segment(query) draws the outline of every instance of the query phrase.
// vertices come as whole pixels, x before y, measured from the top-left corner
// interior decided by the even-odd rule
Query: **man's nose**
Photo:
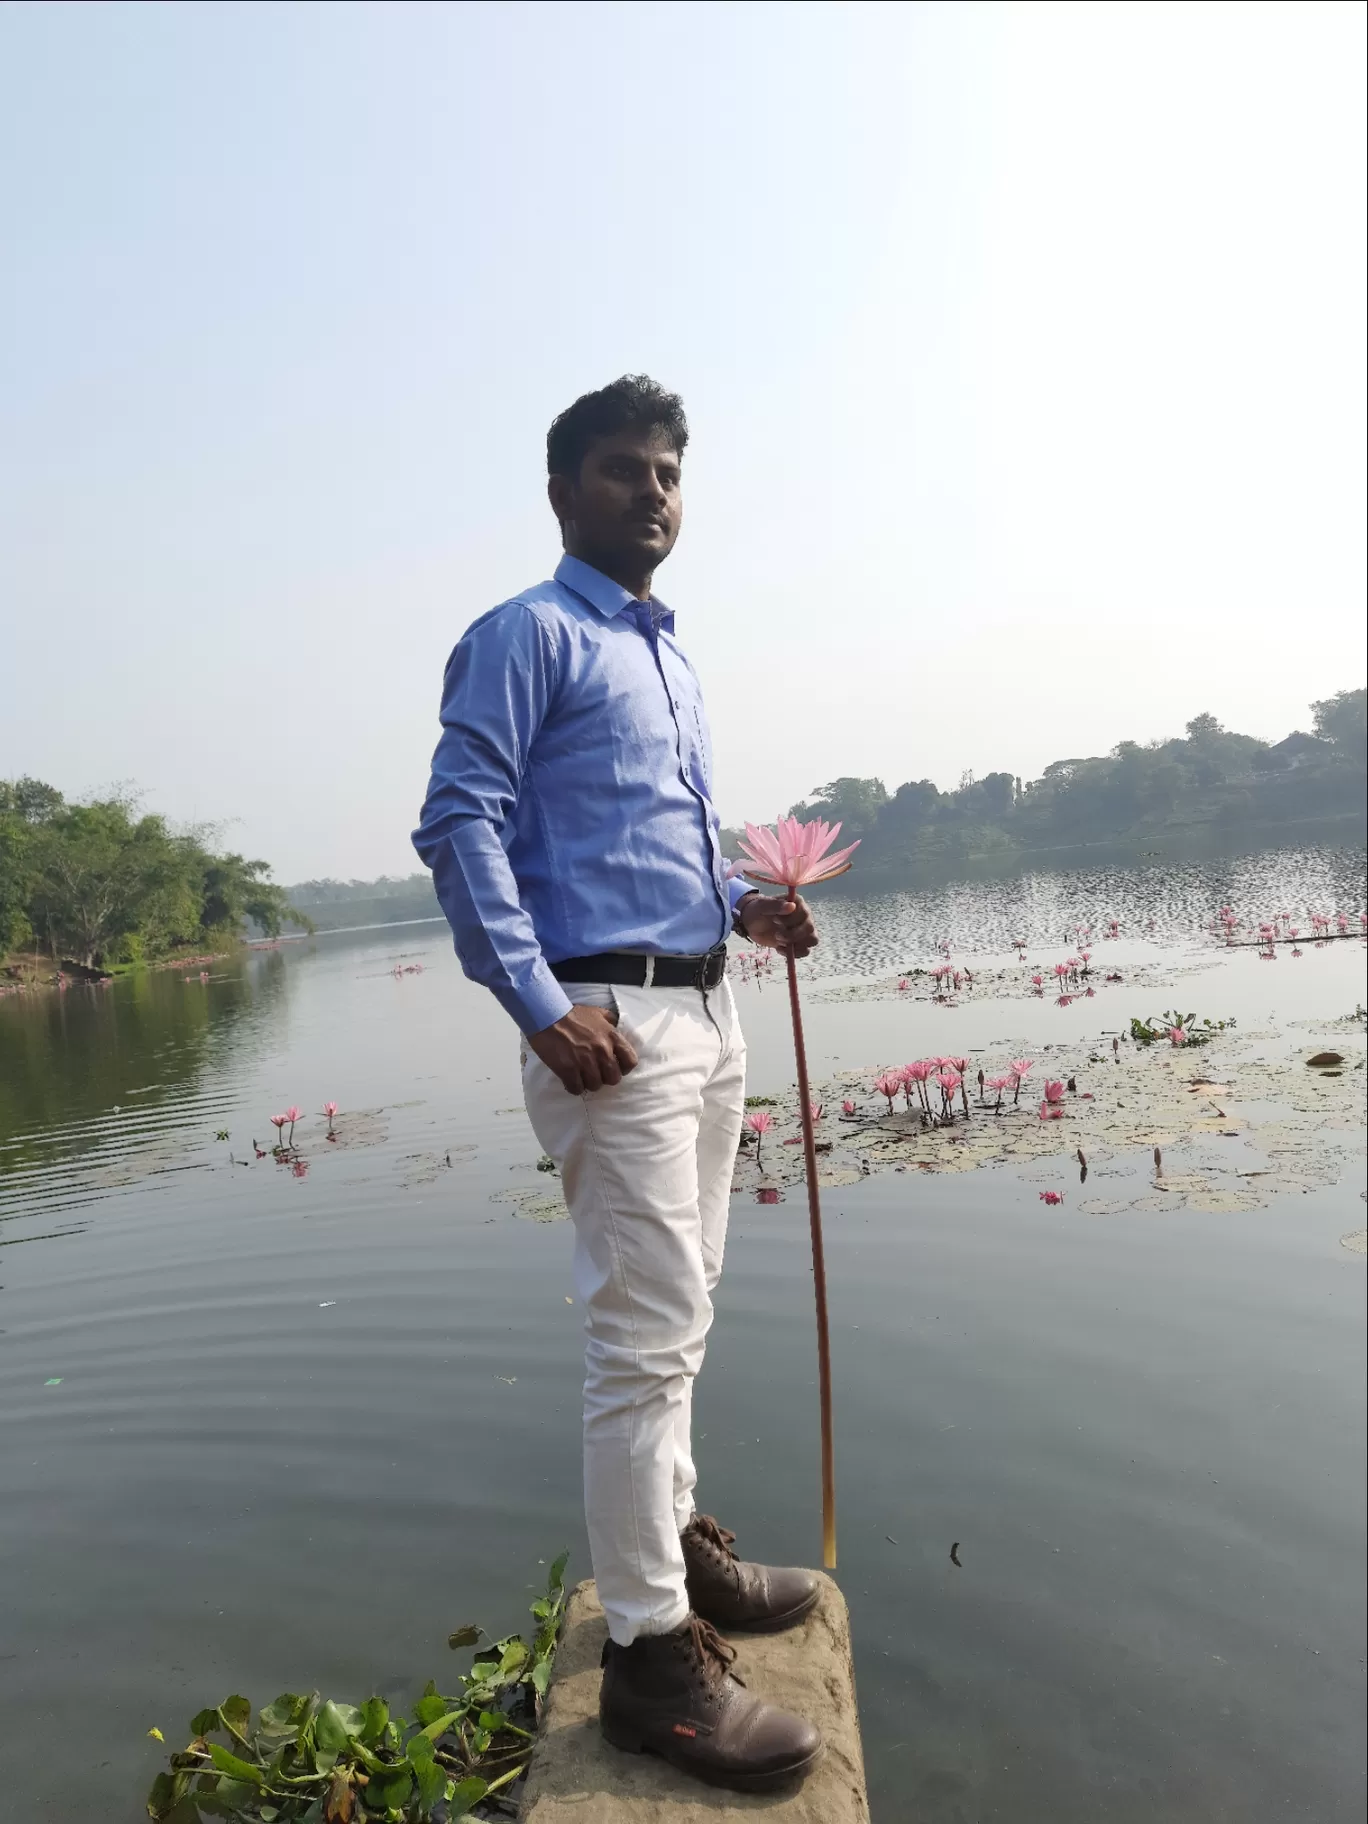
[[[654,471],[648,471],[643,480],[640,496],[643,503],[655,505],[663,505],[667,498],[663,484]]]

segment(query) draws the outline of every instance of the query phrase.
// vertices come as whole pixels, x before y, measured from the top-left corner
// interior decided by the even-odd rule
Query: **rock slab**
[[[794,1790],[758,1795],[732,1793],[693,1781],[653,1755],[631,1755],[613,1749],[604,1740],[598,1727],[599,1658],[608,1633],[593,1581],[580,1583],[571,1594],[537,1746],[519,1815],[523,1824],[709,1824],[763,1814],[775,1824],[868,1824],[869,1815],[856,1701],[847,1607],[836,1584],[824,1576],[821,1601],[802,1626],[781,1634],[732,1636],[738,1655],[735,1669],[751,1691],[817,1722],[826,1741],[822,1759],[807,1780]]]

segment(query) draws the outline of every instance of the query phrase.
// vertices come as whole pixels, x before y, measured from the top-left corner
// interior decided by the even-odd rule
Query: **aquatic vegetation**
[[[1234,1020],[1213,1021],[1205,1017],[1198,1026],[1194,1013],[1180,1014],[1175,1010],[1164,1012],[1158,1019],[1143,1020],[1132,1017],[1130,1024],[1130,1038],[1138,1044],[1147,1046],[1166,1040],[1174,1047],[1185,1045],[1199,1046],[1208,1044],[1221,1033],[1235,1026]]]
[[[418,1824],[442,1805],[449,1819],[496,1814],[475,1809],[513,1784],[529,1764],[541,1705],[549,1684],[564,1608],[565,1552],[550,1567],[546,1593],[530,1606],[536,1627],[530,1644],[517,1634],[478,1648],[469,1673],[457,1676],[458,1693],[444,1696],[431,1680],[408,1717],[393,1717],[385,1700],[375,1695],[359,1706],[320,1699],[319,1693],[285,1693],[254,1716],[248,1699],[235,1695],[191,1718],[189,1743],[154,1780],[146,1808],[157,1824],[197,1824],[202,1817],[228,1818],[243,1824],[284,1824],[292,1819],[329,1824],[366,1824],[369,1819]],[[453,1649],[478,1645],[483,1629],[470,1625],[448,1637]]]

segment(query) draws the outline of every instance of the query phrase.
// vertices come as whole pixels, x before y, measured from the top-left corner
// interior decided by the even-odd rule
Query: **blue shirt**
[[[646,604],[581,560],[566,556],[549,579],[476,619],[456,646],[446,669],[438,747],[414,847],[430,869],[466,975],[490,988],[525,1033],[539,1032],[566,1014],[572,1003],[549,965],[570,957],[621,950],[658,954],[697,955],[724,941],[745,882],[728,880],[711,793],[711,745],[697,678],[674,638],[674,616],[654,598]]]

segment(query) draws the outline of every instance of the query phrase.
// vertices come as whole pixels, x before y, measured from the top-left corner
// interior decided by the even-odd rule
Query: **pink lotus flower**
[[[1168,1034],[1171,1044],[1175,1047],[1183,1045],[1187,1042],[1187,1035],[1181,1026],[1170,1027]]]
[[[832,826],[819,818],[805,824],[791,817],[778,819],[775,830],[746,823],[745,838],[738,843],[746,859],[731,872],[785,887],[790,891],[833,878],[849,869],[849,858],[859,841],[833,854],[827,854],[842,826],[839,822]]]
[[[755,1110],[746,1116],[746,1125],[756,1136],[756,1159],[758,1164],[760,1160],[762,1139],[764,1134],[771,1129],[774,1123],[773,1116],[764,1110]]]
[[[1014,1106],[1018,1103],[1021,1086],[1024,1079],[1033,1067],[1034,1060],[1022,1058],[1011,1061],[1009,1067],[1015,1082],[1013,1101]]]
[[[995,1109],[1001,1109],[1002,1093],[1007,1089],[1013,1087],[1017,1080],[1010,1075],[1000,1075],[986,1079],[985,1088],[996,1092]]]
[[[904,977],[900,977],[897,984],[898,992],[906,991],[909,985],[908,978]]]
[[[283,1115],[275,1115],[269,1118],[272,1125],[276,1127],[278,1131],[283,1129],[286,1124],[287,1116]]]
[[[1062,1080],[1047,1080],[1044,1086],[1044,1092],[1045,1100],[1051,1104],[1063,1104],[1066,1089]]]
[[[322,1111],[328,1123],[328,1132],[327,1137],[330,1139],[334,1138],[334,1119],[338,1109],[338,1104],[333,1101],[326,1101],[323,1106]]]
[[[842,1104],[843,1113],[847,1118],[855,1116],[857,1112],[857,1104],[853,1100],[846,1098]]]
[[[929,1111],[929,1105],[925,1089],[925,1085],[933,1070],[931,1061],[923,1060],[905,1065],[899,1073],[903,1084],[905,1100],[910,1108],[912,1086],[916,1086],[920,1103],[924,1110]]]
[[[1040,1200],[1051,1206],[1056,1206],[1063,1203],[1063,1194],[1055,1191],[1044,1191],[1039,1194]]]
[[[1041,1120],[1052,1119],[1062,1119],[1064,1112],[1063,1105],[1045,1100],[1039,1104],[1039,1115]]]
[[[959,1073],[952,1070],[945,1070],[937,1073],[935,1079],[942,1093],[942,1114],[952,1114],[954,1095],[957,1089],[963,1091],[963,1080]],[[965,1113],[968,1114],[967,1093],[965,1093]]]
[[[815,1122],[819,1120],[823,1117],[824,1107],[822,1103],[815,1101],[809,1101],[809,1108],[812,1120]]]
[[[890,1116],[894,1111],[894,1099],[903,1086],[901,1073],[885,1072],[879,1076],[874,1085],[875,1091],[886,1096],[888,1103],[888,1112]]]
[[[302,1112],[297,1106],[290,1106],[285,1112],[284,1119],[290,1123],[290,1132],[287,1144],[293,1146],[293,1139],[294,1127]]]
[[[1038,992],[1043,988],[1043,978],[1042,974],[1037,973],[1032,975],[1030,979]]]

